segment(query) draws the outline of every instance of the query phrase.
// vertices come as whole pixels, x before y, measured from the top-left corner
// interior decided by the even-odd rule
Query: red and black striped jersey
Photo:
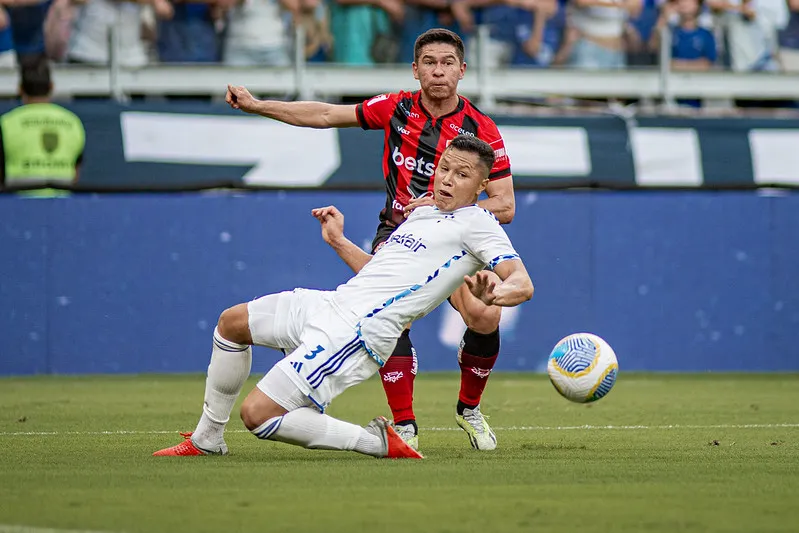
[[[380,220],[396,227],[404,220],[403,209],[411,200],[433,190],[434,172],[441,154],[452,139],[461,134],[473,135],[489,143],[494,148],[496,159],[488,179],[495,180],[511,176],[510,164],[502,138],[495,123],[463,97],[459,97],[458,107],[449,114],[434,118],[427,111],[421,101],[421,91],[382,94],[365,101],[357,106],[357,115],[360,126],[364,129],[382,129],[385,133],[383,168],[387,193],[386,206],[380,215]]]

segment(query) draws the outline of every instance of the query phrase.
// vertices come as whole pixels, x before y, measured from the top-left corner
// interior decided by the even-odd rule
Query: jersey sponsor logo
[[[411,132],[402,126],[398,126],[397,129],[397,131],[401,134],[405,135],[409,135],[410,133]]]
[[[415,171],[419,174],[428,177],[432,177],[435,170],[434,164],[431,162],[426,162],[423,157],[417,159],[409,156],[404,158],[398,147],[394,147],[392,158],[396,166],[400,168],[404,167],[408,170]]]
[[[403,102],[400,102],[399,105],[400,108],[406,116],[413,119],[417,119],[421,117],[418,113],[410,111]]]
[[[460,127],[455,124],[450,124],[449,127],[453,130],[460,134],[471,136],[475,136],[475,134],[474,133],[467,130],[465,130],[461,127]]]
[[[377,96],[376,96],[371,99],[367,102],[367,107],[379,102],[380,102],[389,98],[389,94],[382,94]]]
[[[396,243],[404,246],[414,252],[416,252],[427,248],[421,238],[417,237],[410,233],[399,234],[395,232],[390,237],[387,242],[390,243]]]
[[[386,382],[395,383],[401,379],[404,375],[403,371],[391,371],[393,372],[388,372],[383,375],[383,380]]]
[[[397,211],[402,211],[404,210],[404,206],[397,200],[395,198],[392,202],[392,208]]]
[[[494,150],[495,158],[497,160],[501,160],[505,158],[506,156],[506,152],[505,148],[499,148],[501,149]]]

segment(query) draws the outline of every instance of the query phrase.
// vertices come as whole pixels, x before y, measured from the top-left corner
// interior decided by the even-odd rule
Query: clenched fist
[[[340,239],[344,237],[344,216],[334,205],[321,208],[312,209],[312,215],[320,221],[322,230],[322,237],[327,244],[331,245]]]

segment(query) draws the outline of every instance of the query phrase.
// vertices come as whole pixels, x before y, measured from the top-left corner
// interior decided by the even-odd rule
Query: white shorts
[[[381,367],[364,348],[353,325],[344,320],[335,310],[329,302],[332,293],[305,289],[297,289],[259,298],[248,303],[249,326],[254,344],[283,350],[287,354],[258,384],[259,389],[288,410],[306,405],[308,401],[299,398],[279,383],[284,381],[277,372],[284,373],[306,399],[323,411],[331,401],[349,387],[359,384],[373,375]]]

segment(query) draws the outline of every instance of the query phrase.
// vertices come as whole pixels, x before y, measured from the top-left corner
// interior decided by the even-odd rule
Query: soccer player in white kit
[[[153,455],[188,455],[227,454],[228,449],[223,436],[232,408],[251,370],[251,344],[283,349],[288,355],[273,367],[242,402],[241,417],[246,427],[257,437],[311,448],[349,450],[376,457],[417,458],[423,457],[400,438],[386,418],[378,417],[364,428],[323,414],[325,409],[338,394],[372,376],[388,360],[405,325],[427,315],[465,281],[472,293],[487,305],[514,306],[532,298],[533,286],[524,265],[494,215],[474,204],[486,185],[495,157],[492,147],[473,136],[460,135],[452,141],[441,157],[434,179],[434,205],[415,208],[406,221],[372,257],[343,237],[343,217],[334,206],[312,210],[320,221],[325,241],[336,242],[352,260],[363,265],[358,274],[332,292],[302,289],[265,296],[223,311],[214,334],[214,345],[207,376],[203,412],[195,432],[183,434],[185,441]]]

